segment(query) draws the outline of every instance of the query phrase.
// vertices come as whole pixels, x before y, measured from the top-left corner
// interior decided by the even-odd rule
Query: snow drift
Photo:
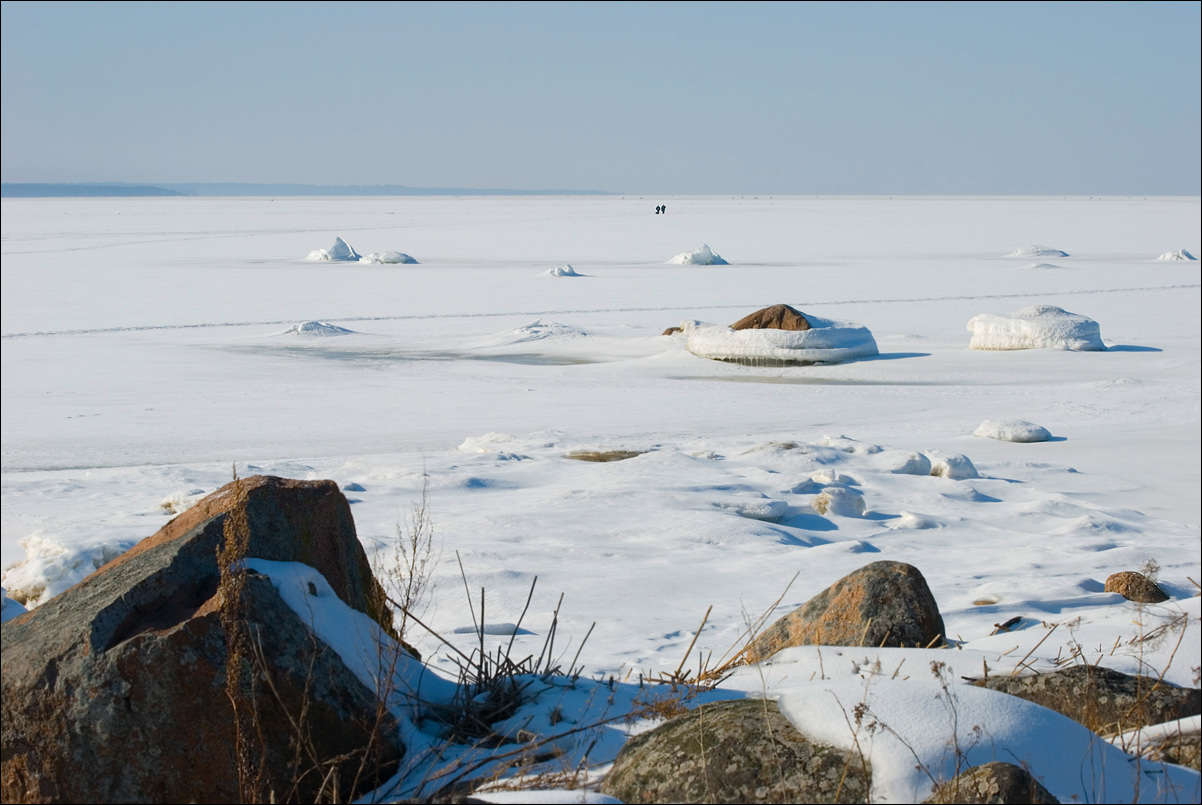
[[[969,321],[966,328],[973,334],[968,348],[982,350],[1009,350],[1043,348],[1078,351],[1099,351],[1107,349],[1101,339],[1099,325],[1093,320],[1052,305],[1036,305],[1019,310],[1007,316],[995,314],[980,314]]]
[[[707,244],[703,244],[703,246],[699,249],[682,253],[674,257],[668,261],[669,264],[686,265],[728,265],[730,264],[719,255],[713,252]]]
[[[1006,256],[1021,258],[1026,258],[1069,257],[1068,253],[1058,249],[1040,245],[1028,245],[1015,250],[1015,251]]]
[[[354,331],[324,322],[310,320],[294,325],[281,333],[281,335],[292,335],[304,337],[332,337],[352,334]]]
[[[777,363],[796,364],[834,363],[880,354],[875,340],[868,328],[855,323],[826,319],[806,314],[812,329],[801,331],[790,331],[774,329],[756,329],[734,330],[727,327],[700,325],[690,321],[682,322],[681,329],[688,337],[686,349],[699,357],[738,363],[773,365]]]
[[[570,264],[566,264],[561,266],[556,266],[542,273],[543,276],[560,277],[578,277],[585,276],[576,272]]]
[[[1025,420],[1009,420],[1003,421],[985,420],[974,430],[973,435],[978,437],[991,438],[995,440],[1026,443],[1046,441],[1051,438],[1050,432],[1045,428]]]
[[[415,264],[419,262],[409,255],[395,250],[389,250],[381,253],[371,253],[359,261],[370,264]]]

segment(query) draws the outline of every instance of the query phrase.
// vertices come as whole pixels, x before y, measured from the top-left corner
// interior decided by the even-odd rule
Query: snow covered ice
[[[1202,248],[1199,199],[668,199],[673,215],[649,216],[637,200],[619,198],[4,199],[2,540],[5,619],[14,608],[38,605],[161,527],[199,495],[240,473],[334,479],[348,494],[358,533],[371,556],[394,546],[398,524],[425,488],[441,551],[429,624],[466,652],[479,643],[454,552],[461,556],[471,586],[487,588],[489,648],[513,638],[515,655],[538,654],[563,591],[557,628],[565,666],[594,626],[579,660],[587,666],[578,689],[541,692],[506,728],[546,722],[555,701],[565,714],[629,708],[636,687],[619,681],[674,671],[696,635],[691,665],[700,653],[717,657],[741,639],[745,612],[783,616],[848,573],[879,558],[918,566],[928,580],[955,649],[921,650],[792,648],[758,668],[745,668],[707,697],[769,695],[804,728],[836,742],[852,740],[835,698],[850,710],[866,695],[876,714],[910,743],[929,767],[943,769],[947,732],[909,732],[942,689],[927,669],[941,660],[956,679],[1028,665],[1038,671],[1079,647],[1086,660],[1127,672],[1155,670],[1174,684],[1193,685],[1192,666],[1201,652],[1199,600],[1190,579],[1202,579],[1198,399],[1202,393],[1198,274],[1180,262],[1151,259],[1168,247]],[[998,755],[1029,760],[1056,796],[1083,798],[1082,760],[1126,764],[1124,752],[1026,706],[952,682],[965,729],[980,724]],[[1046,306],[1085,312],[1106,326],[1107,350],[966,349],[965,323],[980,313]],[[822,329],[763,333],[696,323],[728,322],[773,302],[860,324],[857,360],[809,362],[806,351],[850,349]],[[393,271],[358,260],[300,261],[316,233],[342,233],[375,248],[401,244],[423,263]],[[913,757],[879,732],[871,745],[881,800],[901,801],[922,792]],[[1110,573],[1158,565],[1164,605],[1139,606],[1104,591]],[[1075,254],[1066,270],[1011,270],[1048,257],[998,258],[1013,244],[1044,238]],[[704,272],[663,257],[708,239],[738,258],[739,267]],[[699,359],[692,349],[733,354],[732,335],[756,332],[751,354],[804,359],[784,366]],[[997,437],[973,438],[984,419],[998,435],[1016,430],[1013,420],[1027,418],[1057,438],[1017,444]],[[632,730],[620,720],[602,729],[591,758],[600,773]],[[418,643],[433,659],[426,685],[453,677],[454,665],[430,638]],[[303,568],[264,568],[282,590],[316,580]],[[589,282],[548,282],[538,271],[570,261]],[[1083,337],[1077,319],[1049,318],[1066,341]],[[632,454],[602,463],[564,458],[577,451]],[[1028,336],[995,322],[989,337],[1015,344]],[[336,641],[351,623],[331,616],[321,626]],[[534,576],[539,584],[519,631],[518,621]],[[1114,797],[1128,796],[1117,775],[1103,781]],[[659,334],[671,323],[689,321],[681,338]],[[433,738],[415,728],[407,736],[419,750]],[[304,337],[329,327],[354,332],[340,337]],[[1021,617],[1011,632],[992,634],[995,624]],[[566,758],[590,742],[563,740]],[[1138,639],[1164,626],[1172,640]]]
[[[1101,338],[1099,324],[1088,317],[1068,312],[1054,305],[1040,304],[1027,307],[1008,315],[983,313],[972,318],[966,327],[972,335],[969,347],[980,350],[1054,349],[1077,351],[1094,351],[1107,349]]]

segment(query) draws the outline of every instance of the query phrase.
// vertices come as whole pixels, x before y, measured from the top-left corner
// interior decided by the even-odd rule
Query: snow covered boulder
[[[1021,247],[1008,255],[1009,257],[1024,258],[1046,258],[1050,257],[1054,258],[1069,257],[1068,253],[1058,249],[1040,245],[1030,245]]]
[[[1105,592],[1115,592],[1129,600],[1141,603],[1161,603],[1170,599],[1154,581],[1138,571],[1124,571],[1109,575],[1104,586]]]
[[[376,694],[311,628],[315,611],[333,605],[363,621],[391,626],[391,614],[380,605],[378,586],[356,535],[348,504],[333,482],[251,477],[216,491],[77,585],[26,614],[6,622],[0,636],[4,664],[0,702],[0,731],[5,755],[0,790],[4,802],[239,802],[234,715],[225,687],[228,640],[223,617],[232,591],[222,584],[216,554],[231,523],[246,537],[246,556],[318,567],[308,589],[314,603],[306,616],[298,614],[269,577],[247,570],[237,614],[264,659],[247,679],[247,696],[257,713],[250,732],[264,737],[252,750],[268,787],[306,801],[316,798],[326,769],[338,771],[339,789],[325,792],[343,798],[361,795],[392,774],[405,751],[391,717],[377,720]],[[324,774],[315,774],[312,762],[298,759],[290,716],[307,707],[307,734]],[[250,679],[269,680],[280,700],[259,685],[250,689]],[[371,773],[352,791],[352,782],[364,767]],[[420,665],[404,654],[398,661]]]
[[[931,463],[930,475],[955,480],[963,480],[980,478],[979,474],[971,460],[966,455],[955,453],[945,453],[938,451],[929,451],[928,456]]]
[[[327,262],[336,262],[359,261],[362,257],[340,237],[336,237],[333,245],[327,250],[320,249],[310,252],[306,259],[310,261]]]
[[[1009,420],[1003,421],[985,420],[973,432],[974,436],[1004,441],[1026,443],[1048,441],[1051,437],[1050,432],[1045,428],[1025,420]]]
[[[707,244],[703,244],[702,248],[679,254],[668,261],[669,264],[684,265],[728,265],[730,264],[719,255],[713,252]]]
[[[749,328],[741,329],[704,325],[682,326],[689,337],[686,346],[689,352],[704,358],[751,365],[830,364],[879,354],[875,339],[867,328],[855,323],[827,319],[792,311],[808,325],[808,329]]]
[[[878,561],[854,571],[791,613],[783,617],[762,633],[748,646],[744,656],[749,663],[759,662],[788,647],[803,645],[922,647],[942,645],[944,634],[943,620],[925,579],[917,568],[901,562]]]
[[[760,329],[771,329],[793,331],[805,331],[812,328],[805,315],[788,305],[784,304],[778,304],[760,310],[748,315],[731,325],[731,330]]]
[[[1007,316],[995,314],[981,314],[968,321],[967,328],[972,335],[969,348],[981,350],[1012,350],[1044,348],[1077,351],[1100,351],[1106,349],[1101,337],[1098,323],[1084,316],[1071,313],[1053,305],[1036,305],[1019,310]]]
[[[1159,260],[1166,261],[1195,261],[1196,259],[1191,253],[1183,249],[1165,253],[1156,258]]]
[[[866,505],[862,494],[855,490],[841,486],[832,486],[825,489],[812,499],[810,505],[820,516],[828,514],[845,517],[862,517],[866,510]]]
[[[576,272],[574,268],[569,263],[561,266],[556,266],[542,273],[544,275],[554,277],[578,277],[585,276]]]
[[[370,253],[365,257],[360,259],[360,262],[371,264],[417,264],[418,262],[414,258],[407,254],[393,250],[377,253]]]
[[[840,802],[868,802],[872,767],[863,761],[862,755],[818,743],[806,737],[780,712],[776,702],[762,698],[708,703],[628,740],[602,784],[600,791],[624,802],[668,802],[689,803],[834,802],[838,792]]]

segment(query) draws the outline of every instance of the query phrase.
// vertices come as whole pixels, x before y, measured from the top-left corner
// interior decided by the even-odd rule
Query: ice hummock
[[[1198,259],[1185,249],[1175,251],[1167,252],[1159,256],[1157,259],[1165,261],[1194,261]]]
[[[1018,248],[1007,256],[1021,258],[1056,258],[1069,257],[1068,253],[1058,249],[1041,245],[1029,245]]]
[[[685,347],[696,356],[717,360],[751,364],[791,363],[796,364],[835,363],[880,354],[876,342],[868,328],[856,323],[827,319],[805,314],[812,328],[802,331],[790,331],[775,329],[755,329],[733,330],[728,327],[698,324],[691,321],[682,322],[681,329],[689,337]]]
[[[321,262],[346,262],[362,260],[361,256],[340,237],[336,237],[332,246],[328,249],[319,249],[310,252],[305,260]]]
[[[986,420],[979,425],[973,432],[974,436],[1012,442],[1026,443],[1047,441],[1051,438],[1051,434],[1046,428],[1025,420],[1006,420],[1002,421]]]
[[[325,322],[310,320],[296,324],[279,334],[284,335],[294,335],[304,337],[331,337],[351,334],[355,331]]]
[[[378,253],[371,253],[365,257],[361,258],[360,262],[371,264],[417,264],[418,261],[408,254],[393,250],[390,250]]]
[[[579,274],[569,263],[564,265],[556,266],[542,273],[541,276],[562,277],[581,277],[586,275]]]
[[[679,254],[668,261],[669,264],[686,265],[729,265],[729,263],[719,255],[712,251],[708,244],[703,244],[701,248]]]
[[[1099,324],[1088,317],[1068,312],[1057,306],[1042,304],[1024,308],[1007,316],[987,313],[976,316],[968,322],[967,328],[972,335],[968,348],[982,350],[1010,350],[1044,348],[1077,351],[1099,351],[1107,349],[1101,339]]]

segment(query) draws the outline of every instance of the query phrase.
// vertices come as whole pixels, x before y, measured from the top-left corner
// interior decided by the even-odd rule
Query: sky
[[[1197,195],[1202,193],[1202,3],[737,3],[465,3],[2,3],[1,179],[5,182],[277,182],[531,189],[595,189],[621,193],[697,194],[1066,194]]]

